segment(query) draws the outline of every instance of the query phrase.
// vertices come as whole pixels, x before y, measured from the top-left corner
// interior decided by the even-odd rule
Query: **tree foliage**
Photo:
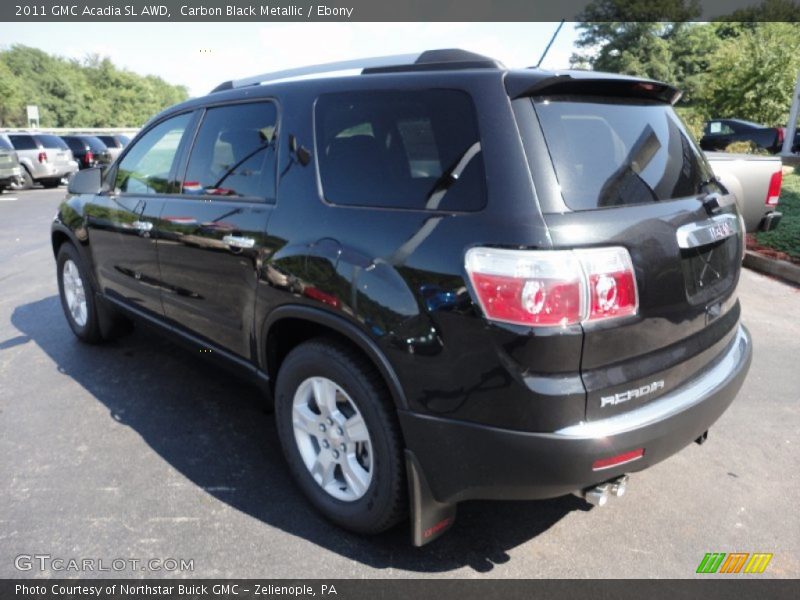
[[[80,61],[49,55],[41,50],[16,44],[8,49],[0,52],[0,125],[10,127],[27,126],[25,106],[31,104],[39,106],[40,125],[44,127],[139,127],[150,117],[164,108],[188,98],[186,87],[171,85],[155,76],[141,76],[114,66],[109,59],[91,55]]]
[[[744,29],[737,37],[728,39],[719,47],[709,68],[703,89],[698,101],[717,117],[738,117],[753,120],[769,126],[785,125],[800,64],[800,27],[796,23],[762,23],[757,27]]]
[[[669,82],[685,92],[680,104],[683,118],[694,123],[709,118],[737,117],[772,125],[785,125],[800,64],[800,13],[796,0],[766,0],[759,6],[741,10],[711,23],[690,22],[700,14],[696,0],[596,0],[588,5],[581,17],[587,20],[578,26],[581,32],[577,44],[581,50],[572,57],[573,66],[646,77]],[[636,17],[641,22],[625,22]]]

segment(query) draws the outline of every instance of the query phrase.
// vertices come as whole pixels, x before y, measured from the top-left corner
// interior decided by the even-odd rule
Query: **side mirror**
[[[90,194],[92,195],[100,193],[102,186],[102,169],[98,167],[94,167],[76,172],[70,178],[68,182],[68,192],[71,194]]]

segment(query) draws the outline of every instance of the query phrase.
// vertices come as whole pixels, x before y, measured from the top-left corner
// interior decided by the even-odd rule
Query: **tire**
[[[41,180],[40,183],[44,186],[42,187],[47,188],[49,189],[58,187],[61,183],[61,179],[60,178],[58,179],[53,179]]]
[[[34,183],[33,179],[31,175],[28,171],[27,168],[23,168],[21,175],[22,182],[20,188],[20,189],[25,190],[31,189],[33,187]]]
[[[379,374],[362,356],[333,340],[319,338],[300,345],[290,352],[279,369],[275,392],[275,416],[282,449],[294,479],[313,505],[329,520],[355,533],[374,534],[387,530],[407,515],[407,493],[401,436],[392,401]],[[315,478],[310,469],[322,466]],[[324,399],[317,405],[317,396]]]
[[[104,340],[101,334],[97,305],[93,288],[85,267],[75,247],[69,243],[63,243],[59,249],[57,257],[57,279],[62,308],[68,323],[75,335],[82,341],[89,343],[98,343]],[[80,306],[83,299],[83,309]]]

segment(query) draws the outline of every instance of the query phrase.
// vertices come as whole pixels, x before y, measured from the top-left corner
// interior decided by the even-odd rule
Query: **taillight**
[[[782,171],[780,170],[772,174],[765,202],[766,205],[771,206],[778,206],[781,191],[782,181]]]
[[[638,310],[638,297],[633,267],[628,251],[622,246],[571,251],[555,250],[532,251],[488,248],[472,248],[466,252],[465,265],[480,305],[486,317],[491,320],[527,326],[564,326],[579,323],[635,315]]]
[[[93,154],[90,150],[85,153],[84,158],[84,164],[88,166],[90,166],[92,163],[94,159],[94,155]]]
[[[781,145],[783,144],[785,137],[785,133],[783,128],[777,128],[778,138],[778,144]]]
[[[638,309],[638,298],[634,272],[629,253],[625,248],[613,247],[611,248],[600,248],[576,251],[580,259],[588,280],[589,312],[586,320],[593,321],[632,315],[636,314]]]
[[[47,154],[47,153],[43,151],[38,153],[38,162],[41,163],[46,163],[48,159]]]

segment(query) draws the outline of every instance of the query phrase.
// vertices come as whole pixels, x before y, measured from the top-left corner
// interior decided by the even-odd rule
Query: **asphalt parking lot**
[[[134,559],[192,559],[194,570],[178,572],[126,570],[85,576],[143,576],[332,578],[339,577],[691,577],[706,552],[767,552],[775,554],[763,576],[800,577],[800,311],[800,290],[746,270],[739,286],[745,321],[754,338],[755,354],[750,374],[737,400],[711,431],[705,446],[691,445],[671,459],[633,477],[627,495],[600,509],[587,510],[582,500],[570,497],[544,502],[475,502],[461,505],[455,529],[422,550],[411,547],[406,526],[370,539],[348,534],[325,522],[303,499],[284,466],[271,416],[264,411],[258,392],[143,328],[109,346],[84,346],[73,337],[60,311],[48,225],[65,190],[29,190],[0,195],[0,514],[0,577],[77,576],[76,572],[18,571],[14,557],[45,553],[53,558]]]

